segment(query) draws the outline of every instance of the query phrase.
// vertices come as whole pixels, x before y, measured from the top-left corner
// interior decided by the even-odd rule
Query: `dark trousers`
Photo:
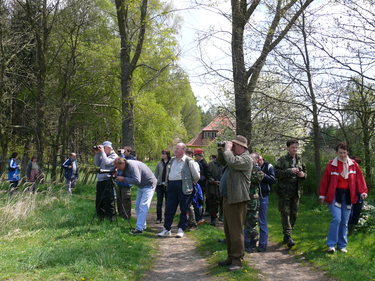
[[[208,184],[207,187],[207,197],[209,213],[212,219],[213,218],[217,218],[217,216],[219,209],[220,201],[220,197],[219,186],[214,184]]]
[[[294,227],[297,217],[298,214],[299,198],[298,196],[295,196],[291,197],[279,197],[279,209],[281,216],[281,221],[283,229],[283,232],[284,236],[290,236]]]
[[[161,221],[163,216],[162,212],[164,199],[165,199],[166,202],[167,187],[164,185],[157,185],[156,189],[157,197],[157,204],[156,208],[157,218],[158,221]]]
[[[188,227],[187,222],[187,215],[189,211],[189,204],[191,195],[187,195],[183,194],[182,189],[182,181],[168,181],[167,193],[166,204],[165,214],[164,229],[170,230],[172,225],[174,216],[175,216],[178,205],[180,206],[180,219],[178,227],[184,230]]]
[[[129,219],[131,216],[131,207],[132,203],[131,198],[131,188],[129,187],[118,187],[117,190],[117,195],[118,193],[117,200],[117,205],[119,216],[124,217],[122,218]]]
[[[111,219],[115,216],[115,205],[114,196],[113,183],[112,179],[107,179],[109,180],[101,181],[97,182],[96,203],[96,211],[97,215],[101,218],[108,217]]]
[[[224,223],[224,230],[227,243],[227,249],[228,259],[232,259],[232,264],[238,265],[242,265],[242,261],[245,253],[244,240],[244,227],[247,208],[247,201],[231,204],[228,203],[226,198],[223,199]]]

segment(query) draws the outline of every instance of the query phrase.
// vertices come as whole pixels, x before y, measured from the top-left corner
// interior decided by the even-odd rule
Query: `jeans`
[[[265,248],[267,247],[268,239],[268,230],[267,215],[267,211],[269,203],[269,196],[266,196],[262,198],[261,197],[259,198],[260,204],[258,220],[259,222],[260,230],[259,247],[263,247]]]
[[[346,247],[347,243],[347,230],[349,217],[351,210],[347,208],[346,200],[344,195],[343,195],[341,207],[335,206],[336,200],[329,204],[329,208],[332,216],[332,221],[331,221],[327,239],[327,247],[337,247],[341,249]]]
[[[138,188],[138,189],[135,206],[137,218],[136,227],[137,230],[139,230],[143,231],[146,227],[146,220],[148,213],[148,212],[152,199],[155,190],[156,189],[151,186],[145,186],[147,187]]]
[[[182,181],[169,181],[167,189],[167,196],[165,214],[164,228],[167,230],[170,230],[178,205],[180,206],[180,219],[178,227],[184,230],[188,227],[187,220],[187,215],[189,211],[189,204],[191,199],[191,195],[187,195],[183,194],[182,187]]]

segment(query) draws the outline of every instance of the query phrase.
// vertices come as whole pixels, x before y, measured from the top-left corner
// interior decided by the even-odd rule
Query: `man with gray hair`
[[[200,175],[196,168],[193,159],[185,155],[186,149],[186,145],[183,143],[177,143],[174,152],[175,156],[171,160],[167,167],[168,171],[168,181],[165,217],[163,230],[157,235],[160,237],[171,236],[171,226],[178,206],[179,204],[181,210],[180,219],[178,226],[178,231],[176,235],[177,238],[182,238],[184,235],[184,230],[188,227],[187,220],[187,214],[189,211],[189,206],[193,189],[193,185],[198,182]]]
[[[115,218],[116,213],[115,208],[113,185],[114,185],[110,173],[98,173],[97,178],[96,207],[96,211],[97,215],[100,219],[104,219],[106,217],[113,221]],[[112,143],[110,141],[106,141],[101,145],[99,145],[94,149],[95,153],[94,163],[103,171],[114,171],[115,169],[114,161],[118,156],[114,151],[112,147]]]

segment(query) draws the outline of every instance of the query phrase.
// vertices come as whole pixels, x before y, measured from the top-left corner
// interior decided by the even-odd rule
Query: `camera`
[[[116,174],[117,170],[115,169],[111,170],[107,169],[99,169],[98,173],[101,174],[107,174],[107,177],[110,178],[116,178]]]
[[[100,145],[99,147],[99,145],[95,145],[91,148],[94,150],[99,150]]]
[[[217,147],[223,147],[224,149],[225,145],[225,141],[220,141],[218,142],[217,143]]]

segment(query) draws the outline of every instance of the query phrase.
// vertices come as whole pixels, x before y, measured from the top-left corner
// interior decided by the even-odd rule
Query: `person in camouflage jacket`
[[[251,183],[249,191],[250,199],[247,203],[247,210],[245,222],[245,228],[244,232],[245,242],[245,251],[249,253],[255,252],[256,248],[256,244],[259,238],[259,235],[257,227],[259,208],[260,204],[259,199],[259,192],[260,184],[264,177],[264,173],[263,172],[257,163],[259,162],[259,153],[252,153],[251,156],[254,164],[253,169],[251,175]]]
[[[277,163],[275,166],[276,177],[278,181],[278,187],[277,192],[279,199],[279,210],[281,215],[281,219],[284,237],[283,241],[289,248],[295,245],[295,244],[291,236],[297,218],[300,195],[302,195],[302,184],[307,175],[306,172],[306,168],[301,159],[297,154],[299,144],[297,140],[291,139],[286,142],[288,154],[278,159]]]

